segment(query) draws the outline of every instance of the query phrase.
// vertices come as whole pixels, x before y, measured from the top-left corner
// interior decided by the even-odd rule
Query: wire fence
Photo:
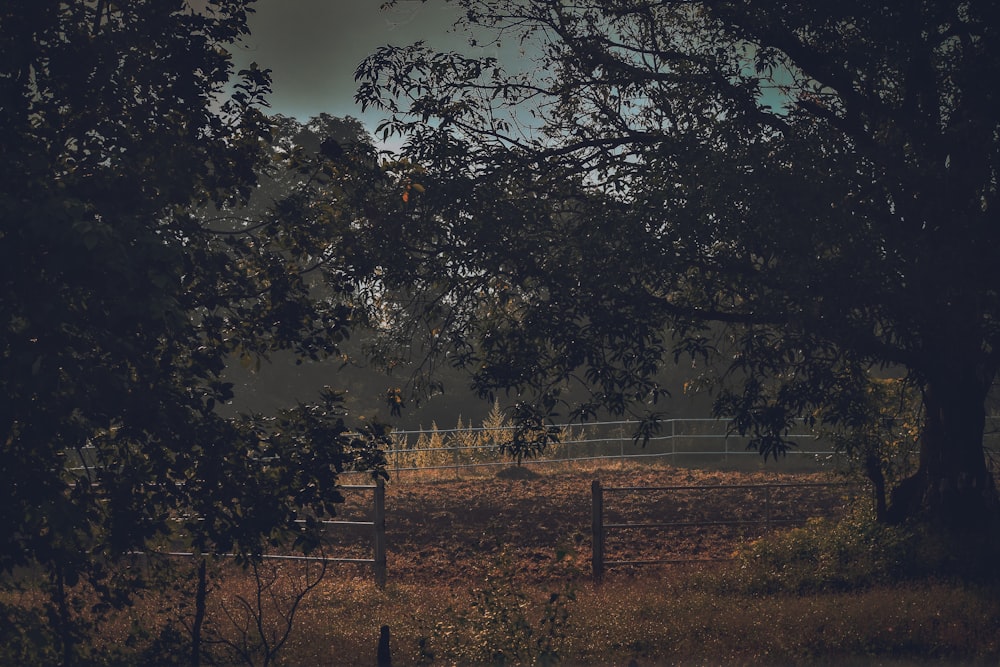
[[[279,553],[263,553],[258,556],[263,560],[291,561],[332,563],[351,563],[371,566],[376,584],[380,589],[385,587],[387,574],[385,488],[383,479],[378,479],[375,484],[338,484],[339,489],[350,492],[369,492],[373,495],[370,504],[370,519],[358,520],[333,519],[318,521],[324,528],[325,538],[323,547],[336,551],[343,529],[360,527],[369,529],[371,537],[370,557],[355,557],[327,555],[314,555]],[[131,553],[137,556],[200,557],[206,555],[194,551],[174,548],[145,551],[138,550]],[[242,555],[234,553],[214,553],[210,555],[216,558],[236,558]],[[295,524],[305,524],[305,520],[296,520]]]
[[[523,463],[531,465],[609,460],[661,460],[677,465],[729,465],[737,467],[760,466],[763,458],[756,450],[749,448],[750,438],[732,433],[729,420],[714,418],[676,418],[661,422],[659,431],[643,443],[634,437],[639,422],[627,420],[555,425],[557,440],[533,457],[525,458]],[[467,469],[511,465],[511,460],[504,450],[513,440],[514,428],[509,425],[442,429],[399,430],[392,433],[392,443],[386,454],[389,467],[397,473],[410,471]],[[844,463],[843,454],[835,447],[831,438],[811,429],[802,420],[787,437],[792,444],[781,461],[803,470],[820,470],[834,468]],[[988,456],[993,460],[1000,460],[1000,415],[989,417],[985,436]]]
[[[563,463],[613,459],[660,459],[675,463],[697,464],[707,460],[724,462],[759,458],[758,452],[747,448],[750,439],[730,433],[727,421],[711,418],[668,419],[661,423],[659,432],[643,442],[634,436],[638,422],[625,420],[556,425],[557,439],[536,456],[524,459],[525,464]],[[514,428],[507,426],[395,431],[392,435],[392,446],[386,453],[390,467],[398,472],[500,466],[508,466],[512,461],[503,451],[513,438]],[[789,456],[807,461],[814,465],[828,465],[838,456],[831,443],[804,427],[788,436],[796,445],[788,450]]]
[[[860,488],[845,482],[793,482],[707,485],[627,486],[605,486],[595,479],[591,486],[592,535],[591,546],[592,578],[598,584],[609,567],[697,563],[732,560],[733,554],[707,553],[696,540],[694,552],[690,547],[691,540],[682,539],[705,529],[730,535],[734,540],[761,535],[777,527],[803,524],[809,518],[824,516],[843,516],[848,510]],[[643,500],[633,512],[608,514],[605,502],[606,494],[642,496]],[[608,537],[611,532],[631,534],[618,542],[608,555]],[[640,549],[636,557],[636,548],[644,544],[653,546],[652,558],[648,549]],[[686,542],[690,545],[686,553],[683,546]]]

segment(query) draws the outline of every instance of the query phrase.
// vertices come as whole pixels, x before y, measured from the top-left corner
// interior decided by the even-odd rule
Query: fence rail
[[[302,561],[334,563],[372,564],[376,586],[385,588],[387,576],[385,513],[385,489],[383,479],[378,479],[376,484],[363,484],[341,485],[337,488],[345,490],[371,491],[373,493],[372,508],[373,519],[369,521],[335,520],[322,520],[321,525],[330,527],[343,526],[372,527],[372,558],[361,558],[283,554],[263,554],[259,557],[266,560]],[[169,550],[150,552],[151,555],[178,557],[194,557],[199,555],[192,551]],[[221,553],[212,555],[219,557],[237,557],[236,553]],[[146,555],[146,552],[136,551],[134,555]],[[304,524],[305,520],[296,520],[296,524]]]
[[[544,464],[617,459],[658,459],[673,462],[735,462],[752,460],[760,455],[754,450],[748,449],[749,438],[731,432],[729,420],[724,418],[678,418],[661,421],[659,433],[653,436],[641,447],[636,444],[633,434],[638,421],[626,420],[554,425],[560,439],[535,457],[523,459],[525,464]],[[502,454],[502,446],[510,441],[513,426],[438,429],[400,430],[392,433],[392,444],[386,452],[389,465],[396,473],[425,470],[446,470],[506,466],[511,461]],[[839,454],[831,441],[822,434],[812,431],[800,419],[798,428],[786,436],[798,445],[787,450],[787,457],[809,467],[826,468],[838,462]],[[1000,458],[1000,414],[987,417],[986,443],[988,456]]]
[[[661,424],[659,434],[652,436],[640,447],[632,436],[638,421],[625,420],[553,425],[559,434],[558,442],[553,443],[537,456],[523,459],[525,464],[565,463],[613,459],[665,459],[674,462],[682,459],[694,460],[700,457],[724,459],[759,456],[756,452],[746,448],[749,439],[730,433],[727,421],[712,418],[665,419]],[[510,465],[510,459],[502,454],[503,445],[510,441],[513,427],[469,427],[445,429],[400,430],[392,433],[392,446],[385,452],[391,468],[396,472],[492,467]],[[787,452],[793,457],[830,459],[836,455],[833,447],[825,440],[804,429],[788,436],[802,445]]]
[[[775,516],[772,512],[772,491],[776,490],[819,488],[853,488],[847,483],[777,483],[722,485],[692,485],[604,487],[599,480],[594,480],[591,485],[592,535],[592,577],[595,583],[602,582],[607,567],[623,565],[643,565],[706,562],[725,560],[720,558],[680,558],[640,559],[630,558],[608,559],[606,539],[609,531],[726,526],[758,526],[768,530],[775,526],[801,523],[810,517],[802,516]],[[659,492],[670,493],[687,492],[714,493],[733,491],[763,491],[763,515],[752,518],[732,518],[676,521],[605,522],[605,493],[644,493]]]

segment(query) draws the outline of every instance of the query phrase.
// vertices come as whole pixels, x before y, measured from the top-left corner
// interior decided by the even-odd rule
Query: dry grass
[[[769,471],[734,473],[629,464],[607,467],[539,468],[536,475],[483,473],[461,476],[407,477],[386,486],[390,582],[384,591],[374,587],[368,567],[336,564],[324,581],[304,599],[277,665],[374,665],[380,625],[391,626],[394,665],[439,664],[505,663],[542,664],[557,657],[567,665],[826,664],[996,664],[1000,659],[1000,597],[995,590],[939,581],[886,585],[845,592],[758,595],[727,583],[735,580],[729,564],[694,564],[611,570],[600,587],[590,581],[590,481],[598,477],[606,486],[688,484],[711,485],[804,479]],[[721,493],[710,497],[687,494],[639,499],[610,496],[607,516],[637,520],[682,511],[684,516],[708,519],[751,513],[759,508],[754,500]],[[698,557],[729,554],[746,535],[716,529],[691,528],[671,534],[635,533],[608,544],[621,555]],[[251,639],[242,620],[225,612],[239,607],[236,596],[254,600],[254,580],[239,569],[224,567],[217,570],[209,608],[209,622],[216,638]],[[171,596],[150,598],[107,626],[101,635],[112,644],[123,645],[134,627],[157,628],[191,617],[189,590],[182,586]],[[282,608],[304,581],[303,564],[282,563],[275,606],[265,613],[266,632],[276,633],[284,624]],[[811,503],[810,513],[827,509],[839,496],[775,498],[777,509]],[[353,556],[365,552],[367,536],[343,537],[343,549]],[[347,517],[365,516],[367,498],[350,499],[344,509]]]
[[[1000,654],[1000,603],[983,591],[945,583],[913,584],[846,593],[799,596],[780,595],[759,597],[724,592],[687,573],[672,571],[617,578],[598,587],[579,579],[572,585],[576,595],[566,603],[566,622],[555,641],[564,665],[660,665],[729,664],[995,664]],[[381,592],[364,579],[333,579],[302,611],[294,636],[283,655],[282,665],[374,665],[378,628],[385,623],[392,628],[394,665],[417,665],[434,653],[436,664],[468,664],[471,649],[496,636],[489,625],[502,622],[477,605],[474,590],[483,584],[471,581],[467,586],[392,584]],[[537,635],[546,632],[541,619],[552,592],[561,588],[534,583],[518,587],[529,605],[522,611]],[[515,631],[491,646],[511,656],[527,639]]]
[[[920,661],[995,661],[999,655],[1000,605],[984,592],[946,583],[914,584],[807,596],[746,594],[726,585],[720,564],[611,569],[604,584],[596,588],[590,581],[590,481],[599,478],[605,486],[721,485],[772,482],[829,481],[822,475],[783,474],[775,469],[741,473],[621,463],[609,465],[537,467],[536,474],[517,474],[489,469],[459,475],[452,470],[420,477],[412,473],[388,485],[387,498],[390,585],[377,591],[362,568],[340,567],[300,612],[294,636],[284,652],[284,664],[373,665],[379,626],[391,626],[395,665],[421,664],[433,654],[437,665],[504,659],[541,662],[539,640],[550,637],[565,664],[674,664],[905,663]],[[759,514],[759,500],[738,491],[701,494],[606,495],[608,522],[671,518],[710,520]],[[609,556],[633,558],[725,556],[754,533],[738,529],[692,527],[673,531],[630,531],[609,537]],[[793,505],[812,515],[825,512],[840,501],[839,494],[812,490],[791,498],[772,497],[772,515],[779,517]],[[563,612],[566,623],[554,628],[552,617]],[[553,593],[559,594],[555,611],[550,603]]]

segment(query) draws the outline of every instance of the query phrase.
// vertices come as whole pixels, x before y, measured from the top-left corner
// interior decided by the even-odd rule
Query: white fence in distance
[[[712,463],[759,459],[760,453],[747,447],[749,439],[730,432],[730,423],[727,419],[707,418],[676,418],[662,421],[660,430],[643,445],[633,440],[637,422],[628,420],[556,425],[560,432],[559,441],[534,457],[523,459],[525,464],[562,463],[601,460],[629,460],[658,459],[676,463]],[[469,427],[444,429],[401,430],[392,432],[392,445],[386,452],[389,468],[396,472],[457,469],[511,465],[511,458],[502,453],[501,444],[512,434],[512,427]],[[788,449],[786,457],[808,467],[826,468],[837,463],[838,454],[829,440],[800,423],[800,427],[787,436],[797,445]],[[988,417],[986,437],[988,455],[1000,461],[1000,415]]]

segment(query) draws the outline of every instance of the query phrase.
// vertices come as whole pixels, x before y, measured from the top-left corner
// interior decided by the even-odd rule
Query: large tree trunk
[[[992,475],[987,467],[983,439],[986,415],[984,402],[989,385],[975,371],[963,373],[951,369],[926,383],[923,396],[925,414],[922,428],[919,467],[914,475],[901,483],[893,492],[886,518],[890,523],[899,523],[912,518],[927,520],[948,528],[977,530],[987,527],[1000,516],[1000,504]]]

